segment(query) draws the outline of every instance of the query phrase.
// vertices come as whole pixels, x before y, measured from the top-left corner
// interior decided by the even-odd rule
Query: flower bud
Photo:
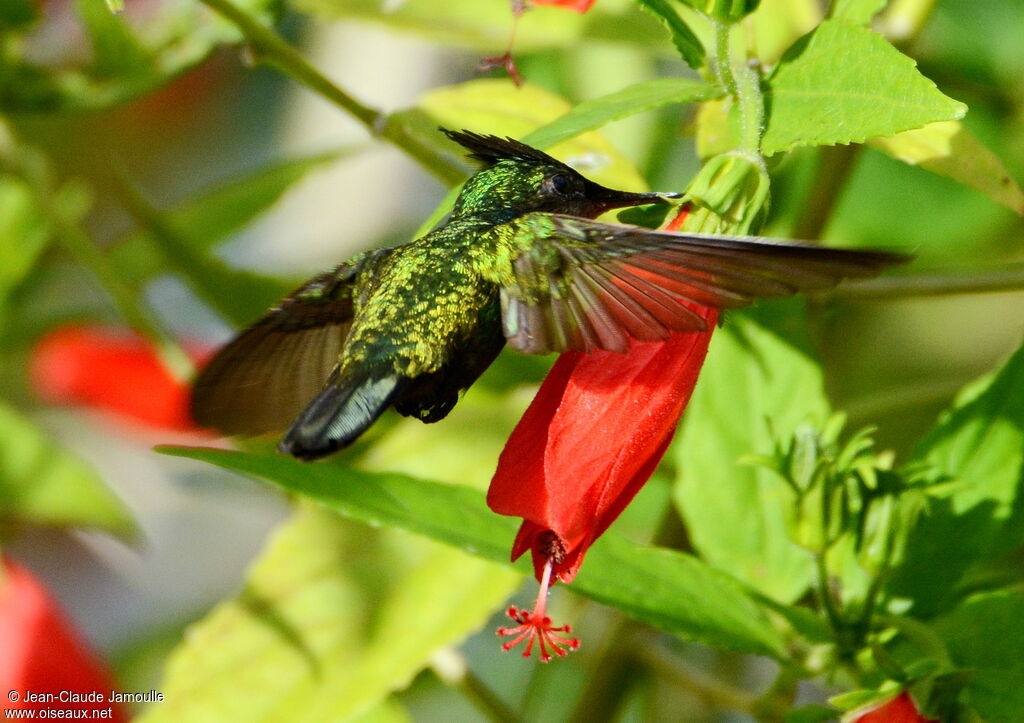
[[[770,181],[767,172],[761,164],[739,153],[727,153],[708,159],[688,189],[685,199],[693,205],[687,229],[704,233],[721,233],[748,234],[767,209]]]
[[[761,0],[683,0],[683,2],[704,14],[720,22],[729,23],[735,23],[758,8]]]

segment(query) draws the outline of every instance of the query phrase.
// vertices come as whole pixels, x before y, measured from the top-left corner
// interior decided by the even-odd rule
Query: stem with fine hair
[[[760,85],[760,78],[756,70],[741,62],[735,62],[730,47],[733,29],[742,27],[740,23],[727,24],[712,19],[715,33],[716,52],[715,67],[721,83],[736,102],[739,124],[738,150],[763,165],[760,149],[761,138],[764,128],[764,103]]]

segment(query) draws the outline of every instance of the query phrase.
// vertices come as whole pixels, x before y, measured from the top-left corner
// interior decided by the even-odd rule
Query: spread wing
[[[706,306],[731,309],[749,304],[755,299],[829,288],[843,279],[875,276],[887,265],[909,261],[909,256],[880,251],[843,250],[770,239],[661,232],[639,227],[606,223],[570,216],[529,214],[518,220],[528,231],[504,268],[494,275],[500,280],[504,332],[510,345],[521,352],[539,354],[572,350],[627,352],[631,339],[643,341],[665,340],[671,332],[704,331],[706,322],[680,302],[681,298]]]
[[[353,319],[353,295],[358,276],[390,253],[389,249],[369,252],[311,279],[282,300],[257,321],[222,348],[201,371],[193,385],[190,411],[196,423],[229,434],[257,434],[284,429],[321,390],[341,353]]]

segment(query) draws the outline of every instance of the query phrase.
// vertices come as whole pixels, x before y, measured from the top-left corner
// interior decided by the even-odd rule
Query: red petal
[[[531,0],[536,5],[545,5],[556,6],[574,10],[580,13],[585,13],[597,0]]]
[[[549,531],[555,535],[565,554],[555,561],[555,571],[564,582],[572,579],[589,545],[612,523],[650,476],[666,450],[702,366],[712,332],[675,334],[666,342],[635,343],[627,355],[605,352],[565,354],[558,360],[504,448],[488,494],[488,503],[497,513],[525,518],[513,548],[513,559],[529,549],[533,550],[537,577],[550,552]],[[718,311],[693,305],[713,330]]]
[[[103,327],[74,325],[60,328],[43,337],[33,349],[30,372],[33,387],[39,398],[52,403],[75,403],[99,409],[158,428],[173,430],[196,430],[188,414],[189,389],[186,383],[175,378],[162,364],[152,345],[141,336]],[[193,356],[197,360],[205,355],[197,351]]]
[[[5,693],[4,706],[8,708],[43,709],[112,710],[109,720],[127,721],[128,717],[119,704],[108,702],[109,693],[115,689],[113,680],[103,664],[89,649],[43,586],[25,568],[5,558],[0,593],[0,682]],[[58,695],[63,691],[75,693],[81,697],[98,693],[102,699],[98,701],[25,702],[25,691]]]

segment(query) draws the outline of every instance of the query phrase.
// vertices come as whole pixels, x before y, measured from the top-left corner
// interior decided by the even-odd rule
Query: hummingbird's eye
[[[569,191],[572,184],[568,175],[560,173],[556,173],[547,180],[547,185],[550,190],[556,193],[565,195]]]

